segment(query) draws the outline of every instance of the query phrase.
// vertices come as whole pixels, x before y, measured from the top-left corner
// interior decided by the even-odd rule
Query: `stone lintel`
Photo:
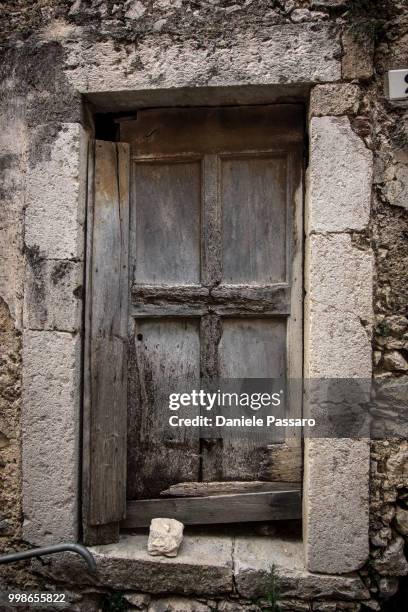
[[[119,92],[192,87],[224,87],[242,85],[275,85],[303,83],[333,82],[341,79],[341,69],[339,32],[331,25],[302,23],[298,24],[281,24],[268,27],[267,31],[240,30],[233,34],[228,45],[215,43],[211,53],[191,40],[169,42],[167,37],[147,36],[136,45],[118,47],[112,40],[90,44],[80,41],[70,41],[66,46],[66,76],[74,89],[84,94],[95,92]]]

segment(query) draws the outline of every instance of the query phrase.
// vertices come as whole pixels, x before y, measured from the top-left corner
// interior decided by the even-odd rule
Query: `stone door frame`
[[[82,349],[84,260],[87,145],[91,132],[78,123],[62,123],[57,133],[48,126],[34,127],[32,137],[49,140],[49,155],[27,171],[27,207],[25,219],[26,265],[23,328],[23,432],[22,436],[24,539],[34,545],[80,539]],[[318,90],[325,85],[318,85],[313,91],[308,117],[309,153],[305,200],[305,303],[304,350],[305,376],[315,378],[371,378],[371,344],[373,255],[370,246],[362,248],[355,237],[364,234],[369,222],[371,191],[372,154],[354,131],[347,114],[314,112],[313,99],[319,100]],[[369,446],[368,440],[320,439],[306,441],[304,449],[303,533],[306,569],[313,572],[340,574],[356,570],[365,563],[368,553]],[[304,101],[306,112],[314,79],[305,84],[278,85],[272,79],[271,84],[221,87],[183,87],[127,91],[124,97],[128,108],[156,106],[196,105]],[[83,92],[84,108],[89,100],[103,110],[116,111],[123,92],[102,82]],[[334,68],[323,80],[339,80],[338,70]]]

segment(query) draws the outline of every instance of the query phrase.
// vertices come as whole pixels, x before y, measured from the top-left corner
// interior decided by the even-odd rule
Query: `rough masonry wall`
[[[21,336],[24,331],[28,364],[32,353],[53,351],[55,361],[73,359],[79,339],[83,248],[80,236],[83,217],[66,199],[67,182],[78,180],[79,166],[64,168],[64,148],[79,147],[82,137],[68,139],[86,127],[79,91],[91,91],[107,81],[118,90],[175,87],[187,81],[193,86],[219,85],[218,72],[228,73],[231,84],[282,82],[290,72],[294,82],[335,83],[318,85],[312,90],[311,108],[315,117],[326,121],[348,122],[355,134],[375,156],[372,201],[362,203],[362,214],[356,216],[345,200],[346,218],[332,217],[330,224],[345,223],[353,246],[363,254],[370,244],[375,256],[373,364],[376,376],[392,379],[408,377],[408,197],[407,110],[391,107],[383,97],[383,76],[386,69],[404,67],[408,61],[408,22],[406,1],[382,2],[375,0],[244,0],[131,0],[115,3],[108,0],[44,0],[28,3],[23,0],[12,0],[0,20],[3,53],[0,101],[2,105],[0,162],[3,178],[0,241],[0,551],[22,545],[21,470]],[[404,550],[408,536],[408,443],[382,441],[371,444],[371,560],[359,573],[371,590],[370,601],[356,592],[354,602],[346,601],[343,594],[295,596],[282,603],[282,610],[332,612],[339,610],[375,610],[398,589],[399,577],[408,573]],[[177,602],[141,594],[127,595],[127,604],[119,590],[89,587],[77,609],[90,609],[103,599],[153,611],[260,610],[263,605],[223,598],[202,600],[182,599]],[[7,585],[39,583],[43,580],[24,563],[20,573],[3,570],[0,579]],[[61,476],[57,471],[48,483],[38,483],[39,513],[45,496]],[[55,166],[55,182],[51,185],[40,184],[43,164]],[[50,436],[63,425],[64,402],[56,402],[58,417],[51,425]],[[73,366],[71,379],[65,381],[64,393],[74,394],[79,374]],[[48,385],[59,391],[58,371],[43,372]],[[47,251],[47,235],[58,236],[61,231],[61,239],[55,252]],[[273,60],[277,47],[287,43],[284,65]],[[26,393],[36,416],[42,396],[30,397],[31,384]],[[42,460],[33,446],[26,466]],[[46,202],[49,193],[50,208],[34,206],[37,197]],[[70,224],[72,243],[66,242],[66,223]],[[68,501],[68,513],[76,506],[75,494]],[[53,289],[61,282],[62,288],[53,299]],[[66,475],[75,483],[75,467]],[[364,320],[356,333],[364,334]]]

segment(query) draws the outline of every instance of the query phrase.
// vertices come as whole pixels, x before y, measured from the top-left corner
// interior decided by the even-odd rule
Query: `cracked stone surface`
[[[259,538],[249,536],[236,538],[234,553],[234,572],[237,589],[240,595],[249,598],[265,595],[265,584],[269,568],[273,564],[276,569],[279,588],[282,597],[298,597],[302,599],[310,599],[319,597],[352,599],[369,599],[369,593],[358,574],[346,576],[335,576],[314,574],[305,570],[303,556],[303,548],[301,542],[281,539]]]
[[[254,536],[245,536],[233,538],[226,536],[186,536],[178,556],[174,558],[151,558],[146,551],[147,535],[122,536],[118,544],[89,548],[96,558],[97,568],[96,580],[85,571],[78,572],[83,565],[81,559],[66,554],[53,558],[50,566],[44,567],[34,561],[35,568],[44,575],[73,580],[82,586],[99,583],[117,589],[123,588],[146,591],[150,593],[167,593],[178,592],[188,595],[211,595],[233,593],[235,585],[239,595],[244,598],[265,597],[265,583],[271,564],[276,565],[278,584],[283,597],[306,599],[317,597],[337,598],[347,600],[368,599],[369,594],[358,575],[333,576],[314,574],[304,568],[302,541]]]
[[[61,555],[58,559],[54,559],[50,570],[55,578],[59,577],[81,585],[100,583],[111,588],[140,590],[151,593],[160,593],[201,594],[214,595],[218,593],[231,592],[233,587],[232,574],[232,538],[225,536],[221,537],[201,536],[186,536],[178,556],[173,558],[161,557],[151,557],[147,551],[147,536],[141,535],[122,536],[119,543],[89,548],[95,557],[98,572],[96,579],[83,570],[83,562],[70,555]]]

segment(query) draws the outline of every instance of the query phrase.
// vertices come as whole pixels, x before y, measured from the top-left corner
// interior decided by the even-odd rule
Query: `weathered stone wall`
[[[68,199],[81,168],[64,164],[70,149],[81,141],[72,134],[87,126],[79,91],[91,91],[105,81],[118,90],[176,87],[188,81],[193,86],[218,86],[221,67],[232,83],[283,82],[291,71],[293,83],[317,82],[311,93],[310,112],[318,129],[328,123],[338,127],[338,139],[331,144],[341,152],[345,140],[355,139],[363,157],[374,154],[372,201],[360,201],[358,212],[354,206],[356,182],[344,185],[342,216],[314,220],[319,234],[328,226],[342,249],[360,261],[367,261],[367,248],[372,247],[375,257],[374,310],[375,336],[367,335],[363,346],[372,351],[375,376],[391,380],[408,376],[408,110],[393,107],[383,99],[383,71],[408,64],[408,9],[406,0],[309,0],[130,0],[116,3],[109,0],[43,0],[39,1],[11,0],[0,19],[2,54],[0,167],[2,171],[0,251],[0,551],[22,545],[21,470],[21,338],[24,331],[27,363],[33,353],[52,354],[55,362],[72,361],[72,377],[65,381],[63,393],[74,394],[79,380],[73,357],[79,343],[83,248],[82,242],[83,217]],[[303,597],[281,597],[281,610],[326,612],[376,610],[398,590],[400,577],[408,573],[404,547],[408,540],[408,445],[394,440],[371,443],[370,561],[359,571],[371,592],[370,599],[308,593]],[[75,594],[78,610],[98,609],[101,603],[157,612],[259,610],[268,605],[231,598],[212,599],[170,598],[133,593],[123,597],[120,589],[88,586]],[[49,512],[45,499],[65,477],[75,486],[77,475],[76,458],[50,474],[49,482],[34,482],[36,464],[47,459],[38,455],[34,444],[25,462],[34,471],[24,475],[37,492],[38,512]],[[46,426],[50,438],[61,430],[68,438],[77,434],[64,424],[64,399],[59,393],[57,372],[45,369],[40,386],[56,384],[57,419]],[[8,568],[0,573],[0,587],[50,584],[26,563],[18,571]],[[27,388],[27,397],[36,419],[43,400]],[[284,65],[274,62],[275,51],[283,42],[289,46]],[[52,184],[41,184],[43,166],[52,167],[55,179]],[[75,495],[57,510],[70,515],[77,510]],[[50,252],[48,235],[61,235],[57,248]],[[50,515],[50,532],[62,518]],[[355,332],[364,335],[364,315]],[[311,239],[325,243],[328,238],[320,235]],[[354,173],[345,160],[345,173]],[[31,533],[26,515],[25,533]],[[61,282],[64,290],[52,291]],[[71,232],[59,231],[68,224]]]
[[[5,87],[0,94],[1,105],[0,120],[2,127],[2,143],[0,157],[2,181],[0,191],[2,218],[0,226],[0,467],[0,551],[5,542],[18,540],[21,536],[21,460],[20,445],[21,337],[23,281],[23,216],[25,183],[23,170],[25,149],[24,103],[21,97],[10,94]]]

